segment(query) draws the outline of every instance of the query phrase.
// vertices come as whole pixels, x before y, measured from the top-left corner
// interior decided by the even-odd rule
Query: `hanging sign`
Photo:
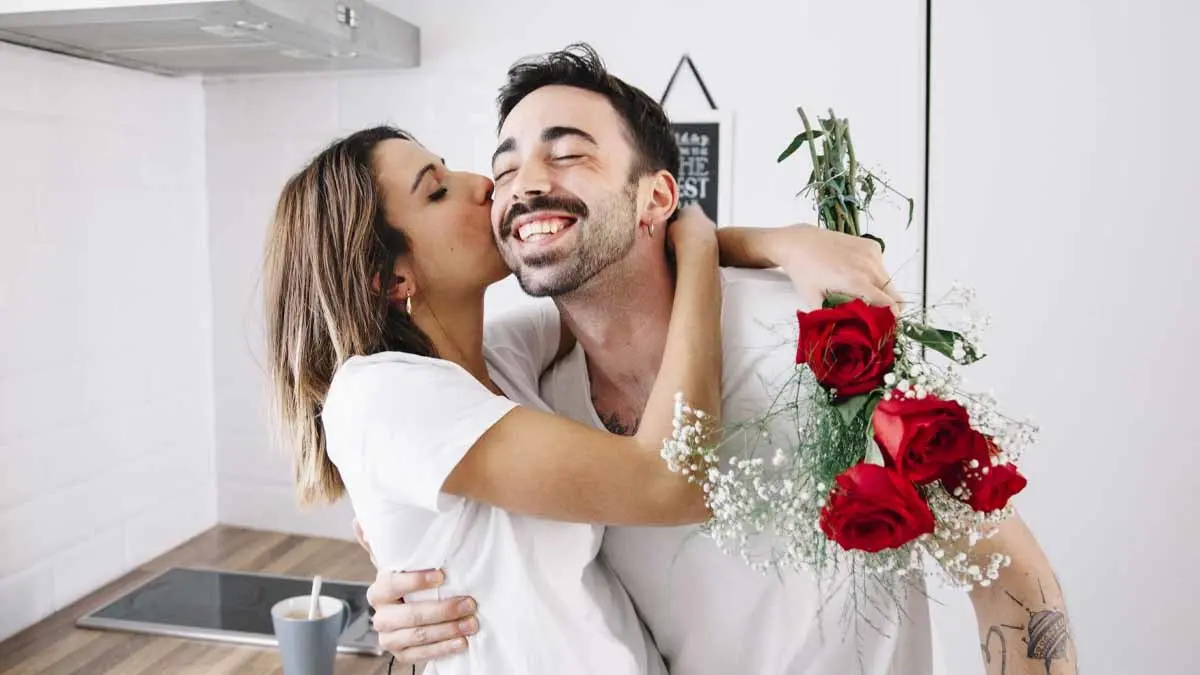
[[[731,152],[732,116],[726,112],[718,110],[712,97],[690,57],[685,54],[679,62],[668,83],[659,103],[664,105],[683,66],[687,65],[698,84],[709,106],[707,111],[699,110],[683,115],[671,115],[673,132],[680,154],[680,167],[678,176],[680,207],[698,203],[708,216],[720,225],[728,224],[731,216]]]

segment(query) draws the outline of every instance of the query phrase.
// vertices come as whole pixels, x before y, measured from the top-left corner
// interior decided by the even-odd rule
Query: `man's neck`
[[[597,410],[607,423],[613,414],[622,419],[607,425],[615,431],[619,427],[632,433],[647,400],[661,364],[674,295],[674,278],[661,249],[651,246],[641,246],[624,259],[608,267],[582,287],[569,294],[555,298],[558,308],[586,354],[589,377]]]

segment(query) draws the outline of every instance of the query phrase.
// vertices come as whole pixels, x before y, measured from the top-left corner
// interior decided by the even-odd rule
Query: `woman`
[[[281,195],[268,246],[265,279],[269,353],[279,412],[295,455],[295,477],[301,502],[333,501],[348,493],[380,567],[391,569],[441,568],[447,571],[438,598],[469,587],[481,603],[473,611],[490,626],[464,654],[429,665],[431,673],[531,672],[660,673],[665,669],[643,634],[624,590],[596,559],[603,524],[686,524],[706,518],[702,495],[658,457],[662,439],[670,435],[674,395],[679,391],[700,410],[719,411],[720,359],[718,252],[713,226],[702,217],[684,216],[669,229],[677,260],[677,286],[663,362],[636,436],[614,436],[548,413],[537,397],[538,375],[564,350],[545,314],[488,328],[505,349],[490,349],[484,338],[484,290],[509,273],[494,245],[489,220],[491,182],[481,176],[447,171],[438,159],[401,131],[382,127],[359,132],[330,146],[288,182]],[[752,264],[762,263],[752,232],[743,231],[734,248]],[[521,649],[531,635],[538,635],[538,653]]]

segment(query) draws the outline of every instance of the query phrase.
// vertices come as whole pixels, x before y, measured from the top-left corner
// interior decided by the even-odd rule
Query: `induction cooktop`
[[[312,580],[307,578],[192,568],[171,568],[111,602],[81,617],[75,624],[80,627],[264,646],[277,646],[269,609],[277,602],[290,597],[309,595]],[[378,655],[383,653],[378,644],[378,636],[371,628],[369,607],[366,601],[366,584],[323,580],[321,594],[345,600],[349,608],[350,623],[340,637],[338,652]]]

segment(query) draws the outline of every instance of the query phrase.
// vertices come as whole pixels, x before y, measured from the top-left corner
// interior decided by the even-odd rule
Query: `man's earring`
[[[412,295],[411,290],[406,298],[405,306],[405,310],[408,315],[412,316]]]
[[[652,221],[648,226],[648,232],[651,237],[653,237],[655,230],[655,225]]]

